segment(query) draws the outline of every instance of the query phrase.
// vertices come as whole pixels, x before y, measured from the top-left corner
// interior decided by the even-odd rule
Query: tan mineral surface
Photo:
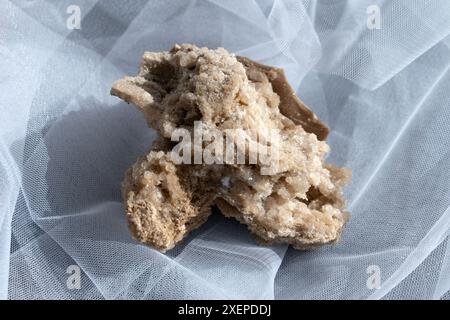
[[[298,98],[287,82],[282,69],[261,65],[243,57],[236,57],[222,48],[214,50],[184,44],[175,46],[168,52],[145,52],[138,76],[125,78],[114,82],[111,93],[137,106],[143,113],[149,126],[155,129],[159,134],[149,153],[141,158],[127,171],[123,184],[123,194],[126,212],[133,235],[138,239],[162,251],[170,250],[191,231],[206,221],[213,205],[217,205],[223,214],[244,223],[262,244],[287,243],[301,250],[337,241],[348,218],[341,190],[350,178],[350,170],[325,163],[324,158],[329,149],[325,141],[329,129]]]

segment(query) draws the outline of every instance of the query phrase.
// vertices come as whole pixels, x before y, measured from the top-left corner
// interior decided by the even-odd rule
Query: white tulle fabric
[[[68,30],[66,8],[74,1],[43,1],[7,0],[0,2],[1,23],[0,40],[0,298],[110,299],[225,298],[243,299],[428,298],[448,298],[450,287],[450,61],[450,2],[446,0],[346,1],[342,0],[304,1],[240,1],[199,0],[187,1],[76,1],[82,13],[81,30]],[[355,177],[346,191],[352,216],[340,243],[305,253],[283,246],[259,247],[243,226],[214,212],[210,220],[175,249],[164,255],[131,239],[121,204],[120,185],[125,169],[149,147],[154,136],[139,112],[109,94],[111,83],[126,74],[135,74],[143,52],[167,50],[175,43],[191,43],[212,48],[221,46],[264,63],[283,67],[299,95],[331,128],[329,162],[352,168]],[[81,289],[67,289],[67,268],[77,264],[82,270]],[[367,8],[375,3],[380,9],[380,29],[367,28]],[[368,266],[379,266],[381,281],[379,290],[367,285]]]

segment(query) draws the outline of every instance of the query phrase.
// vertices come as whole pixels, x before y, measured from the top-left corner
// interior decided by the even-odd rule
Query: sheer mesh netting
[[[395,298],[449,298],[450,282],[449,237],[450,217],[450,4],[449,0],[359,1],[239,1],[76,1],[81,15],[80,29],[76,28],[72,1],[1,1],[0,63],[1,113],[0,139],[0,298],[98,299],[125,298],[266,298],[270,299]],[[132,239],[126,223],[120,190],[124,172],[150,145],[155,136],[138,111],[109,94],[112,82],[127,74],[135,74],[143,52],[169,50],[176,43],[191,43],[212,48],[220,46],[263,63],[283,67],[299,95],[331,129],[329,162],[353,169],[353,180],[345,192],[352,215],[340,243],[311,251],[297,251],[282,245],[266,247],[257,245],[244,226],[214,211],[208,222],[165,255]],[[71,282],[77,266],[80,270],[80,282]]]

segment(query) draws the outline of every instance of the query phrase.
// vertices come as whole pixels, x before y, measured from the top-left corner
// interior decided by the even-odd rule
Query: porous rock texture
[[[159,135],[148,154],[139,158],[127,172],[123,184],[123,194],[126,212],[132,233],[137,239],[162,251],[170,250],[191,231],[206,221],[213,205],[217,205],[223,214],[244,223],[262,244],[287,243],[301,250],[337,241],[348,218],[342,189],[349,180],[351,171],[325,163],[324,158],[329,149],[325,141],[329,129],[297,97],[285,78],[283,70],[254,62],[244,57],[237,57],[220,48],[214,50],[184,44],[175,46],[168,52],[145,52],[138,76],[124,78],[114,83],[110,93],[137,106],[143,113],[149,126],[156,130]],[[171,153],[177,143],[170,140],[180,128],[194,137],[200,127],[203,137],[224,137],[200,143],[200,153],[207,147],[217,161],[203,161],[191,164],[175,162]],[[257,149],[264,145],[277,156],[253,163],[233,161],[240,156],[250,160],[249,146],[252,142]],[[227,150],[223,145],[223,141],[233,142],[232,161],[226,161]],[[269,135],[277,132],[277,144],[273,143]],[[195,154],[196,145],[192,144],[187,148]],[[243,136],[247,144],[239,144]]]

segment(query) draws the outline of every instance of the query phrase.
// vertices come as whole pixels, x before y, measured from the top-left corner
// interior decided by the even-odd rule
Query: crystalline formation
[[[127,172],[123,184],[123,194],[126,212],[132,233],[137,239],[162,251],[170,250],[191,231],[206,221],[213,205],[217,205],[223,214],[245,223],[261,244],[288,243],[301,250],[337,241],[348,218],[341,190],[350,178],[350,170],[325,163],[323,158],[329,150],[325,140],[329,130],[298,98],[287,82],[282,69],[262,65],[243,57],[235,57],[222,48],[214,50],[184,44],[175,46],[168,52],[145,52],[138,76],[126,77],[114,83],[110,93],[137,106],[143,113],[148,123],[159,135],[148,154],[138,159]],[[195,123],[200,123],[203,136],[218,134],[236,143],[233,155],[241,154],[248,158],[249,150],[237,143],[245,131],[247,141],[261,145],[261,141],[256,139],[272,130],[278,132],[276,166],[265,166],[261,163],[220,162],[191,164],[174,162],[171,152],[177,143],[171,140],[175,131],[181,129],[195,136]],[[221,145],[213,154],[218,159],[225,157],[226,151]],[[237,130],[238,134],[229,134]]]

